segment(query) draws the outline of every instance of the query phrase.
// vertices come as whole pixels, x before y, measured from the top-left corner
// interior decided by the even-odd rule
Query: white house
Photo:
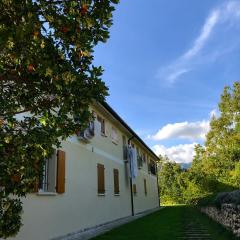
[[[57,150],[51,159],[46,160],[43,176],[39,182],[37,192],[28,195],[23,201],[23,225],[15,240],[42,240],[55,238],[79,231],[121,218],[133,215],[159,206],[159,199],[157,178],[156,171],[156,162],[158,158],[153,152],[137,135],[119,116],[109,105],[96,103],[92,108],[95,113],[96,118],[94,122],[87,131],[72,137],[62,143],[62,149]],[[132,176],[129,170],[129,151],[127,146],[130,141],[133,149],[137,155],[137,169],[134,169],[136,176]]]

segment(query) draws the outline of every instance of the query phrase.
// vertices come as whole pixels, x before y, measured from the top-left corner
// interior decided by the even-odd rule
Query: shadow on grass
[[[193,224],[196,228],[201,225],[206,231],[209,235],[210,239],[223,240],[239,239],[234,237],[231,233],[224,228],[218,224],[214,222],[195,208],[190,206],[172,206],[170,207],[166,207],[156,212],[142,218],[141,218],[112,230],[98,237],[94,238],[96,240],[108,240],[112,239],[117,240],[145,240],[158,239],[165,240],[186,239],[186,231],[188,224]]]

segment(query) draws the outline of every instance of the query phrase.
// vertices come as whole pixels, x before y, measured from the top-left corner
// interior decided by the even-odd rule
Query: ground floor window
[[[114,184],[114,194],[117,195],[120,193],[119,186],[119,170],[117,169],[113,169]]]
[[[65,152],[61,150],[56,151],[55,149],[51,157],[46,159],[45,160],[42,173],[39,179],[38,184],[38,191],[39,193],[44,192],[51,192],[64,193],[65,191]]]
[[[98,194],[105,194],[105,178],[104,171],[105,169],[103,164],[97,164],[97,178],[98,190]]]
[[[138,194],[137,193],[137,189],[136,184],[133,184],[132,189],[134,190],[132,190],[134,195]]]
[[[144,180],[144,192],[146,196],[147,194],[147,182],[145,178]]]

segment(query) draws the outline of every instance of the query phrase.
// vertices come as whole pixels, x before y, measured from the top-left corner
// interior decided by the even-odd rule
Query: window
[[[148,173],[152,172],[151,171],[150,167],[151,165],[151,161],[149,157],[147,160],[148,165],[147,163],[148,167]]]
[[[137,157],[138,157],[140,153],[139,154],[139,149],[140,148],[136,147]]]
[[[100,123],[101,125],[101,134],[105,136],[105,120],[101,117],[100,117],[98,114],[97,119]]]
[[[143,161],[142,156],[140,153],[140,151],[138,147],[137,149],[137,158],[138,168],[141,169],[143,165]]]
[[[147,194],[147,183],[145,178],[144,180],[144,192],[146,196]]]
[[[114,194],[117,195],[118,195],[120,191],[119,190],[119,170],[117,169],[113,169],[114,184]]]
[[[97,173],[98,189],[98,194],[105,194],[105,180],[104,171],[105,169],[103,164],[97,164]]]
[[[154,161],[150,160],[149,159],[148,168],[149,173],[153,174],[154,175],[158,174],[157,173],[156,164]]]
[[[127,160],[127,155],[128,154],[127,150],[128,152],[127,147],[127,141],[125,136],[123,134],[122,138],[123,148],[123,159],[126,160]]]
[[[112,127],[112,134],[111,132],[112,141],[113,143],[118,144],[118,136],[117,129],[114,127]]]
[[[57,193],[64,193],[65,191],[65,152],[60,150],[58,150],[57,155],[57,180],[56,189]]]
[[[56,165],[57,157],[55,149],[54,152],[51,158],[45,159],[45,162],[43,167],[43,171],[41,176],[39,180],[39,192],[55,192],[56,180]]]
[[[146,155],[147,154],[143,153],[142,158],[143,158],[143,162],[146,163]]]
[[[138,194],[137,193],[137,191],[136,184],[133,184],[132,189],[134,195]]]
[[[36,191],[37,190],[39,193],[44,192],[51,192],[64,193],[65,191],[65,152],[60,150],[56,151],[55,149],[53,154],[50,158],[46,159],[43,167],[43,171],[38,183]]]

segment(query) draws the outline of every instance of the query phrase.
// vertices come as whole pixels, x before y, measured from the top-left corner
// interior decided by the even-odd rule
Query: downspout
[[[134,216],[134,207],[133,194],[132,183],[132,179],[133,178],[129,177],[130,181],[130,186],[131,200],[131,208],[132,216]],[[129,138],[128,141],[128,146],[130,143],[130,141],[135,137],[133,136]],[[131,161],[129,161],[130,171],[131,172],[132,172],[131,169],[132,171]]]

